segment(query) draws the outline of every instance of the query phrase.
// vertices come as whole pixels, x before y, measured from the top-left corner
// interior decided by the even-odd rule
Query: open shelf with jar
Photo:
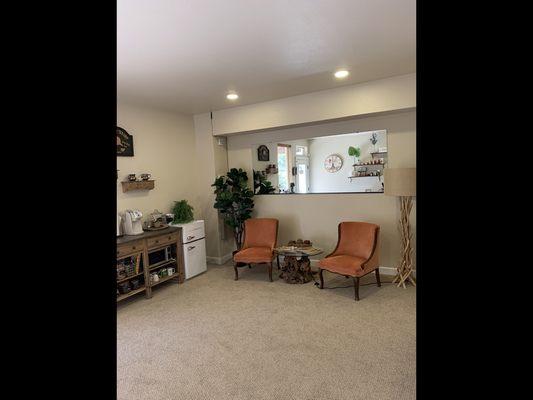
[[[349,176],[350,182],[352,182],[352,179],[359,178],[377,177],[380,181],[384,173],[384,169],[386,165],[387,161],[387,152],[371,152],[372,159],[354,164],[353,165],[353,169],[352,176]]]
[[[146,291],[145,274],[142,251],[140,251],[135,253],[117,258],[116,272],[117,286],[117,302],[125,299],[142,292]]]
[[[117,303],[138,293],[145,293],[147,298],[152,297],[152,287],[171,280],[178,283],[184,283],[184,265],[181,227],[169,227],[158,231],[147,231],[139,235],[131,236],[124,236],[117,238],[117,278]]]
[[[153,287],[170,280],[177,282],[178,275],[176,274],[177,268],[177,262],[176,245],[171,245],[164,247],[151,250],[148,251],[148,256],[149,264],[148,268],[149,276],[149,286]]]

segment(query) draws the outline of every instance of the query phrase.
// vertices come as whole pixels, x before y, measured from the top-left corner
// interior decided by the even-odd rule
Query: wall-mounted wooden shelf
[[[375,166],[379,166],[383,167],[386,165],[383,163],[379,163],[375,164],[354,164],[351,166],[358,167],[362,167]]]
[[[155,181],[153,180],[147,180],[145,181],[129,181],[121,182],[122,184],[122,189],[124,193],[129,191],[136,190],[150,190],[154,189],[155,185]]]
[[[381,176],[379,175],[367,175],[363,176],[351,176],[347,178],[351,180],[353,179],[358,178],[381,178]]]

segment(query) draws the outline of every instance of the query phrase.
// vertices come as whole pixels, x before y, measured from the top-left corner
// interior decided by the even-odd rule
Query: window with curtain
[[[278,160],[278,186],[280,190],[285,192],[289,191],[290,187],[291,179],[290,180],[292,167],[290,150],[292,146],[283,144],[278,144],[277,148]]]

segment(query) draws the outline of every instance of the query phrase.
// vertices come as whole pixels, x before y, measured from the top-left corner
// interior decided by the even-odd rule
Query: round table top
[[[288,256],[312,256],[320,254],[324,251],[319,248],[314,247],[300,248],[293,246],[281,246],[274,248],[274,252],[281,255]]]

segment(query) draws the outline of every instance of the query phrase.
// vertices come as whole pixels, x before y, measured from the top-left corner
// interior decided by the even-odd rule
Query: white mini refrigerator
[[[182,237],[184,260],[185,279],[188,279],[197,275],[207,270],[205,240],[205,225],[203,220],[196,220],[189,223],[181,224],[169,224],[172,226],[182,227]]]

